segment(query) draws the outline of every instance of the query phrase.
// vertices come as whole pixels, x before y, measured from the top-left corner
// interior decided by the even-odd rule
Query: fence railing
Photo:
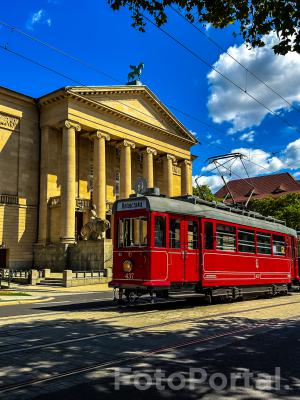
[[[31,273],[31,270],[16,270],[0,269],[0,286],[1,288],[1,284],[5,282],[9,284],[7,285],[10,285],[10,283],[17,279],[22,279],[27,280],[29,281]]]
[[[18,196],[12,195],[0,194],[0,203],[3,204],[10,204],[17,205],[19,204],[19,200]]]
[[[82,278],[82,279],[87,278],[95,278],[106,277],[107,275],[107,270],[98,270],[96,271],[73,271],[73,278],[79,279]]]

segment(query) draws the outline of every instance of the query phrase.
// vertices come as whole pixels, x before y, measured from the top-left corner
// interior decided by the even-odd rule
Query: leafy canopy
[[[292,193],[276,198],[269,197],[265,199],[260,199],[254,200],[250,202],[249,209],[260,213],[266,216],[272,216],[278,219],[285,220],[288,226],[297,230],[300,230],[300,195],[296,193]]]
[[[155,24],[159,27],[167,22],[167,7],[179,8],[188,21],[193,22],[199,22],[203,24],[210,24],[216,28],[223,28],[236,22],[240,33],[246,43],[252,47],[263,47],[265,44],[263,36],[268,34],[274,30],[277,34],[280,42],[272,47],[275,53],[284,55],[291,50],[300,53],[300,1],[274,0],[229,0],[225,1],[221,0],[115,0],[107,0],[113,10],[118,10],[123,7],[128,9],[131,13],[132,21],[132,26],[144,32],[146,24],[144,14],[145,13],[153,17]],[[237,32],[233,33],[236,37]]]
[[[201,185],[194,187],[193,188],[193,195],[200,197],[200,198],[208,201],[212,201],[216,200],[216,198],[212,193],[210,189],[207,185]]]

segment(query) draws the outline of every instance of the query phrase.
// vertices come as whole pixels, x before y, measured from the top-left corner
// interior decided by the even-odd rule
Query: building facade
[[[74,265],[79,269],[86,269],[84,254],[87,250],[79,247],[81,227],[90,220],[90,212],[93,206],[100,218],[111,220],[111,209],[115,199],[128,197],[133,191],[134,184],[139,177],[145,177],[148,187],[159,187],[163,195],[174,196],[192,193],[192,172],[190,148],[197,142],[194,137],[174,116],[146,86],[127,85],[108,87],[66,87],[37,99],[31,98],[6,89],[0,88],[0,267],[18,268],[39,267],[49,267],[60,270]],[[91,248],[88,260],[90,268],[100,262]],[[110,230],[100,252],[105,253],[104,247],[111,248]]]

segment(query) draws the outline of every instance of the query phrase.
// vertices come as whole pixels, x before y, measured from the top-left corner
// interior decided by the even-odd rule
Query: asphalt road
[[[32,314],[40,314],[52,312],[56,312],[70,310],[89,309],[101,307],[112,306],[113,292],[111,291],[105,291],[101,292],[97,291],[98,292],[82,293],[69,293],[61,295],[59,294],[51,294],[46,297],[53,297],[53,299],[49,301],[41,301],[36,303],[4,306],[0,306],[0,319],[3,317],[31,315]]]

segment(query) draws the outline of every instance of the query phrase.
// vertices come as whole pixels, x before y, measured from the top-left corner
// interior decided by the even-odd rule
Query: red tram
[[[113,208],[114,218],[114,240],[113,277],[109,287],[119,290],[119,300],[125,295],[128,300],[147,294],[165,297],[181,291],[202,294],[210,301],[215,296],[231,299],[239,298],[248,293],[260,293],[271,296],[280,293],[287,293],[289,287],[292,283],[299,284],[299,274],[296,243],[296,231],[285,226],[284,222],[255,213],[228,206],[222,203],[208,202],[193,196],[185,196],[172,198],[156,195],[154,191],[152,195],[132,196],[128,199],[116,201]]]

